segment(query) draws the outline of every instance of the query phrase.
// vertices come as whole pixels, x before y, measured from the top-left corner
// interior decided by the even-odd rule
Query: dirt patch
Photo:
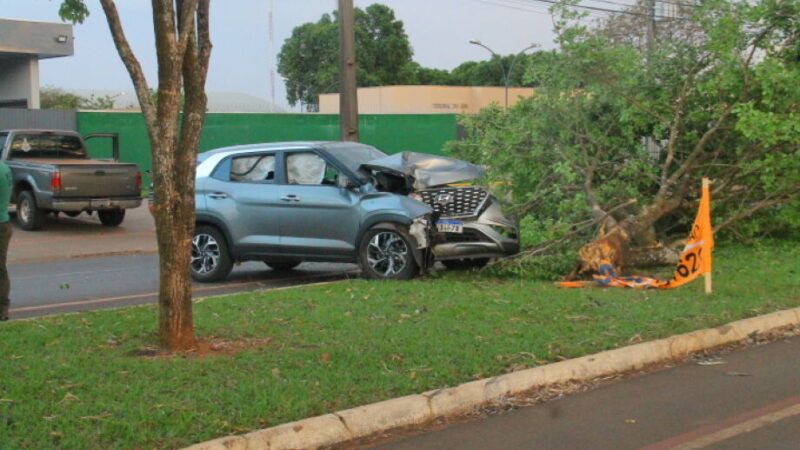
[[[233,356],[243,351],[261,348],[272,342],[273,337],[259,338],[250,338],[235,340],[211,336],[198,340],[194,349],[186,351],[176,352],[171,352],[163,350],[157,347],[143,347],[133,352],[133,356],[147,359],[196,358],[203,358]]]

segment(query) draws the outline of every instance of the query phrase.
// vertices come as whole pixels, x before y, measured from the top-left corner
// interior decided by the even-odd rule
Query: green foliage
[[[800,23],[800,17],[781,0],[765,0],[757,4],[716,0],[703,3],[692,20],[697,33],[690,38],[661,39],[649,54],[626,42],[618,43],[573,21],[577,15],[566,8],[556,26],[561,48],[549,64],[529,68],[526,76],[538,79],[536,94],[505,112],[495,107],[460,119],[469,137],[449,144],[447,151],[456,156],[490,166],[490,178],[510,181],[517,211],[540,225],[557,224],[570,242],[581,243],[590,238],[590,233],[574,233],[573,225],[604,217],[637,225],[637,233],[652,226],[660,238],[683,237],[695,214],[701,176],[714,179],[712,222],[730,233],[751,236],[767,233],[797,236],[800,213],[796,207],[800,188],[800,64],[793,51]],[[542,240],[525,243],[535,247],[543,245]],[[622,205],[635,198],[635,205]]]
[[[90,12],[87,6],[85,5],[84,0],[63,0],[59,8],[59,15],[62,20],[72,22],[73,24],[78,23],[83,23],[85,19],[89,16]]]
[[[67,92],[62,89],[54,87],[45,87],[40,90],[40,109],[80,109],[99,110],[112,109],[114,106],[114,98],[107,95],[96,97],[91,94],[88,98]]]
[[[294,28],[291,37],[286,40],[278,56],[278,72],[286,79],[287,99],[293,106],[299,102],[309,105],[312,110],[316,109],[319,94],[338,91],[339,61],[339,42],[338,13],[324,14],[317,23],[306,23]],[[365,9],[355,8],[355,23],[356,55],[358,63],[358,86],[370,86],[400,84],[412,84],[416,65],[411,60],[413,54],[402,21],[395,19],[394,12],[387,6],[380,4],[372,4]]]

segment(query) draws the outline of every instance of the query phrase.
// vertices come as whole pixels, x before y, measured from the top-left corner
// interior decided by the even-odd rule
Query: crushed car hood
[[[363,169],[382,171],[388,171],[400,175],[413,178],[413,186],[415,190],[425,189],[429,187],[480,179],[484,177],[484,169],[476,165],[460,160],[446,157],[414,152],[403,152],[370,161],[361,165]]]

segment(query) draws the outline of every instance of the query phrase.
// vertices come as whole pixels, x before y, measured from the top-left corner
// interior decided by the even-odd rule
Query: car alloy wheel
[[[199,275],[206,275],[212,273],[218,267],[220,258],[220,248],[219,244],[215,238],[209,234],[196,234],[192,240],[191,259],[191,265],[192,271]]]
[[[410,252],[407,244],[400,234],[394,231],[380,231],[371,238],[367,250],[367,260],[370,267],[377,275],[386,278],[392,278],[405,269],[408,263],[408,258]]]

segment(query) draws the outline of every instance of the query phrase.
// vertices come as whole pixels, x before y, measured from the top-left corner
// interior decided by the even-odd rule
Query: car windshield
[[[361,165],[370,161],[387,156],[385,153],[373,147],[365,145],[359,145],[337,146],[339,145],[326,148],[330,155],[359,177],[361,181],[366,181],[367,177],[359,171]]]

